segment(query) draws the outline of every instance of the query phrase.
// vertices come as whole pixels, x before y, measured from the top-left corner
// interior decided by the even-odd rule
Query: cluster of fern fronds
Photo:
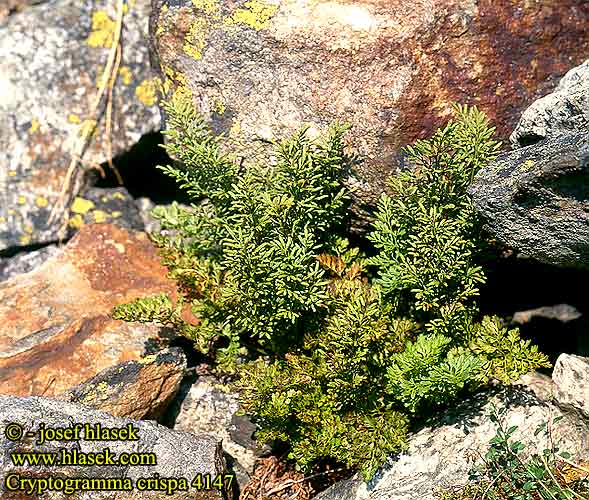
[[[456,118],[429,138],[406,149],[407,170],[392,179],[389,194],[382,195],[369,236],[376,254],[369,258],[345,239],[349,194],[342,183],[351,164],[344,147],[345,126],[334,125],[322,139],[311,140],[304,129],[275,146],[275,160],[264,164],[233,156],[206,126],[189,102],[174,101],[165,105],[169,117],[166,149],[177,164],[162,168],[196,199],[190,209],[174,207],[156,213],[168,235],[155,237],[166,265],[179,286],[179,301],[160,295],[116,307],[114,317],[134,321],[155,321],[173,326],[193,341],[200,351],[212,354],[221,369],[237,371],[243,407],[259,425],[259,439],[286,441],[297,464],[305,470],[319,459],[329,457],[361,470],[370,479],[391,451],[402,449],[412,417],[452,401],[460,393],[477,389],[493,378],[507,382],[547,363],[547,358],[514,330],[505,329],[498,318],[480,317],[475,300],[485,276],[477,261],[482,246],[479,223],[465,191],[477,171],[493,159],[499,149],[486,118],[478,109],[456,106]],[[181,311],[190,306],[198,322],[186,322]]]

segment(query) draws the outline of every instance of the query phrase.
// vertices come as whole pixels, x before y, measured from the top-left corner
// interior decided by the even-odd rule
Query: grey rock
[[[391,457],[388,462],[368,484],[357,477],[337,484],[315,497],[316,500],[434,500],[439,489],[466,484],[472,466],[481,460],[488,448],[488,442],[496,433],[496,426],[489,418],[492,405],[506,412],[502,419],[505,426],[519,426],[512,438],[526,443],[525,454],[540,452],[551,445],[549,438],[542,434],[534,437],[534,431],[543,423],[549,423],[552,435],[552,443],[573,454],[577,460],[589,458],[589,422],[573,414],[564,412],[552,404],[536,397],[533,392],[522,386],[515,386],[478,394],[443,415],[431,426],[425,428],[410,437],[408,450],[399,456]],[[563,420],[553,421],[558,416],[563,416]]]
[[[107,61],[115,23],[114,2],[87,0],[56,0],[29,7],[8,17],[0,26],[0,180],[0,250],[55,241],[66,234],[68,217],[68,202],[53,223],[48,223],[48,215],[58,200],[71,159],[72,145],[79,140],[83,129],[90,130],[96,117],[90,116],[98,84]],[[128,11],[124,17],[122,61],[114,91],[112,122],[112,155],[117,155],[129,149],[143,134],[160,129],[160,116],[156,101],[157,80],[150,70],[147,35],[150,0],[138,0],[127,3]],[[88,177],[82,172],[106,161],[109,155],[103,135],[106,119],[102,104],[97,126],[89,144],[82,157],[83,165],[76,168],[66,201],[73,199],[86,183]]]
[[[177,393],[186,370],[186,357],[180,348],[170,348],[137,360],[128,361],[104,370],[90,379],[58,396],[58,399],[83,404],[98,410],[105,411],[112,415],[137,419],[149,419],[158,420]]]
[[[27,252],[21,252],[9,258],[0,258],[0,281],[8,280],[9,278],[32,271],[38,267],[51,257],[59,254],[62,250],[56,245],[49,245],[38,250]]]
[[[9,16],[26,8],[32,5],[39,4],[49,0],[0,0],[0,24]]]
[[[528,108],[524,112],[509,139],[516,148],[529,145],[547,137],[552,137],[558,134],[576,132],[584,130],[589,133],[589,59],[579,66],[572,69],[563,77],[555,91],[537,100]]]
[[[555,319],[563,323],[567,323],[578,319],[582,317],[582,313],[578,311],[575,307],[568,304],[559,304],[552,306],[547,306],[516,312],[513,316],[513,322],[519,324],[524,324],[529,322],[535,318]]]
[[[36,432],[35,437],[27,437],[15,442],[5,439],[1,441],[0,470],[4,479],[8,473],[18,474],[22,477],[103,478],[119,478],[136,486],[139,478],[148,478],[158,474],[163,478],[186,478],[189,484],[197,474],[209,474],[213,477],[224,472],[225,466],[219,441],[213,437],[174,431],[150,421],[139,421],[112,416],[107,413],[96,411],[82,405],[40,397],[28,397],[0,396],[0,423],[3,433],[8,423],[16,423],[23,427],[25,433],[29,431]],[[117,459],[122,453],[152,452],[157,460],[157,465],[128,466],[112,465],[90,466],[72,466],[58,465],[53,467],[35,466],[14,467],[9,456],[15,452],[53,452],[60,453],[59,449],[65,449],[70,453],[75,449],[80,453],[101,453],[107,446]],[[70,497],[58,492],[49,492],[42,498],[79,500],[100,499],[148,499],[164,497],[174,499],[223,499],[221,492],[214,490],[209,491],[190,489],[168,496],[162,491],[134,491],[105,492],[93,491],[80,491]],[[99,424],[104,428],[121,428],[130,426],[136,428],[138,440],[97,441],[85,440],[84,424],[91,426]],[[43,444],[37,444],[38,430],[42,423],[46,428],[65,427],[82,424],[79,441],[49,441]],[[2,498],[8,498],[4,488]]]
[[[580,132],[574,134],[560,135],[537,144],[501,154],[498,159],[478,173],[469,189],[475,207],[485,222],[487,228],[501,242],[513,248],[522,254],[545,263],[566,267],[589,268],[589,132]]]
[[[572,408],[578,411],[589,419],[589,358],[574,355],[562,354],[556,361],[553,373],[553,378],[555,385],[555,399],[558,404],[565,408]]]
[[[180,405],[175,421],[174,429],[198,434],[205,433],[215,435],[222,441],[224,451],[237,461],[246,472],[251,475],[253,471],[255,459],[255,451],[233,440],[232,435],[236,432],[233,418],[239,409],[239,398],[238,394],[228,389],[209,376],[201,376],[190,387]]]
[[[143,219],[135,201],[126,189],[122,187],[116,188],[105,188],[93,187],[86,190],[74,199],[70,207],[69,229],[71,234],[84,225],[95,223],[112,223],[129,230],[144,231],[145,227]]]
[[[522,386],[534,393],[539,400],[547,402],[551,402],[554,400],[555,386],[553,379],[549,376],[536,372],[530,372],[523,375],[513,384]]]

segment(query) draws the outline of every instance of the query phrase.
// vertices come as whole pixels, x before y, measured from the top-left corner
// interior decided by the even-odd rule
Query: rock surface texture
[[[166,270],[160,263],[155,249],[144,233],[130,233],[113,225],[97,224],[84,227],[64,248],[60,254],[50,259],[34,271],[0,283],[0,394],[52,396],[61,393],[97,374],[102,370],[123,362],[141,358],[146,352],[155,350],[167,342],[159,327],[112,320],[110,314],[114,305],[140,297],[174,290],[173,284],[166,278]]]
[[[115,33],[115,12],[111,10],[114,2],[86,0],[59,0],[32,6],[10,16],[0,26],[0,161],[0,250],[57,240],[68,214],[62,212],[52,225],[48,223],[48,216],[61,191],[72,156],[73,145],[84,136],[90,137],[89,145],[82,157],[85,168],[108,160],[108,148],[103,136],[106,120],[104,99],[94,116],[92,110]],[[160,120],[156,100],[156,86],[149,64],[147,34],[150,0],[128,1],[123,28],[123,51],[113,99],[112,116],[112,154],[116,155],[128,149],[145,133],[160,129]],[[75,196],[83,184],[82,168],[77,168],[70,194]]]
[[[146,230],[143,220],[135,201],[125,188],[103,188],[93,187],[86,190],[74,199],[70,207],[70,217],[68,222],[69,230],[73,233],[85,224],[100,223],[111,223],[129,230]]]
[[[525,2],[513,0],[456,1],[452,0],[383,0],[350,2],[287,0],[155,0],[149,32],[168,96],[178,93],[188,95],[217,131],[223,131],[237,144],[251,144],[252,138],[280,138],[307,123],[312,132],[325,129],[334,119],[350,123],[353,127],[348,136],[361,160],[349,182],[356,190],[356,212],[375,201],[392,170],[398,165],[400,148],[418,138],[424,138],[449,117],[452,102],[476,104],[490,115],[504,138],[515,125],[524,106],[554,88],[557,80],[588,51],[589,6],[582,0],[563,0],[559,2]]]
[[[562,354],[558,359],[554,368],[553,377],[555,384],[555,398],[559,404],[565,408],[572,408],[582,413],[585,417],[589,419],[589,358],[574,355]]]
[[[535,101],[523,114],[518,124],[509,138],[515,147],[522,147],[536,142],[547,137],[553,137],[560,134],[584,130],[589,134],[589,59],[581,65],[570,70],[561,81],[554,92]]]
[[[536,144],[499,155],[496,161],[480,171],[470,188],[474,205],[483,218],[489,231],[495,235],[498,240],[525,255],[545,263],[559,266],[589,268],[589,162],[589,133],[580,131],[574,134],[559,135]]]
[[[164,350],[152,355],[136,360],[126,362],[103,371],[91,379],[58,396],[61,400],[83,404],[98,410],[104,411],[114,416],[126,417],[136,419],[149,419],[158,420],[166,409],[168,405],[177,393],[186,369],[186,358],[180,348],[173,348]]]
[[[315,500],[435,500],[434,492],[439,489],[465,484],[474,458],[483,456],[488,448],[488,442],[496,433],[495,424],[488,418],[493,404],[500,410],[506,409],[503,421],[506,428],[515,425],[519,427],[511,438],[523,441],[527,445],[525,452],[541,452],[545,448],[550,448],[549,439],[541,434],[534,438],[534,431],[544,422],[551,424],[553,443],[559,443],[560,449],[569,451],[579,459],[589,459],[589,422],[573,414],[562,411],[552,403],[539,399],[534,393],[548,393],[550,389],[532,391],[522,386],[501,390],[496,393],[482,393],[454,409],[445,413],[436,425],[425,428],[411,437],[408,451],[388,463],[369,484],[354,478],[337,484],[317,496]],[[562,420],[554,422],[557,416],[563,416]]]
[[[234,416],[239,408],[238,394],[225,391],[216,385],[214,379],[210,377],[200,377],[197,381],[191,386],[179,406],[175,420],[174,429],[198,434],[205,433],[210,433],[222,439],[224,451],[239,463],[246,473],[251,475],[254,465],[255,455],[253,450],[236,442],[233,438]],[[256,445],[253,442],[247,444]]]
[[[168,495],[166,490],[138,491],[139,478],[153,478],[157,475],[161,478],[186,478],[189,484],[199,474],[214,477],[224,472],[225,466],[219,442],[215,438],[204,435],[196,435],[174,431],[150,421],[138,421],[114,417],[106,413],[92,410],[84,406],[46,398],[34,397],[23,398],[0,395],[0,420],[3,434],[8,423],[16,423],[23,427],[24,432],[32,431],[38,433],[34,438],[25,438],[18,441],[1,440],[0,469],[3,479],[9,474],[17,474],[24,478],[37,478],[58,477],[64,480],[76,478],[104,478],[119,479],[123,487],[133,487],[129,490],[99,491],[78,491],[69,497],[58,491],[47,492],[42,498],[51,499],[91,500],[107,499],[111,500],[168,498],[172,500],[221,500],[225,498],[219,490],[197,490],[193,488]],[[125,453],[149,453],[156,457],[158,464],[136,466],[124,465],[78,466],[36,466],[14,467],[9,456],[15,452],[34,452],[61,453],[59,449],[64,449],[69,453],[102,453],[107,446],[117,461]],[[137,440],[95,441],[85,440],[84,423],[92,427],[99,423],[104,428],[136,428]],[[48,428],[82,425],[79,441],[52,441],[36,445],[41,422]],[[2,498],[40,498],[35,495],[27,495],[6,492],[4,483]],[[14,479],[9,483],[15,485]]]
[[[59,254],[61,250],[57,245],[49,245],[38,250],[30,252],[22,252],[7,258],[0,258],[0,282],[21,274],[29,272],[35,269],[51,257]]]

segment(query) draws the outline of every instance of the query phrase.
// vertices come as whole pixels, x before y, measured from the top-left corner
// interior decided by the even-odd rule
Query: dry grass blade
[[[117,16],[112,45],[108,56],[107,63],[103,72],[99,87],[88,116],[97,124],[99,120],[99,107],[107,90],[114,82],[116,78],[115,67],[118,72],[118,65],[116,65],[117,57],[121,50],[120,46],[122,31],[124,12],[124,0],[117,0]],[[87,148],[90,138],[92,134],[85,131],[72,146],[71,159],[62,187],[60,194],[50,213],[48,222],[51,224],[56,221],[60,211],[64,209],[68,201],[68,192],[71,186],[72,178],[79,162]],[[110,91],[107,97],[112,95],[112,91]]]

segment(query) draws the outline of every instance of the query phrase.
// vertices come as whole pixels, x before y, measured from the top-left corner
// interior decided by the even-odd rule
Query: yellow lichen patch
[[[0,224],[3,223],[7,222],[6,221],[6,218],[4,217],[0,217]]]
[[[535,163],[533,160],[529,159],[522,163],[521,168],[526,171],[534,167]]]
[[[119,74],[121,78],[123,85],[130,85],[132,81],[132,73],[129,67],[127,66],[122,66],[119,71]]]
[[[172,96],[172,100],[176,102],[188,102],[192,101],[192,91],[189,87],[182,85],[177,87]]]
[[[124,194],[120,192],[116,192],[112,194],[112,198],[115,199],[117,199],[124,200],[125,198]]]
[[[80,124],[81,122],[81,120],[79,116],[75,114],[71,113],[68,116],[68,122],[74,124]]]
[[[68,224],[71,228],[78,229],[80,229],[84,224],[83,217],[79,214],[75,215],[69,219]]]
[[[229,131],[229,135],[232,136],[237,136],[240,134],[241,130],[241,126],[240,121],[234,118],[232,122],[232,124]]]
[[[16,177],[17,173],[16,170],[11,170],[8,172],[8,176],[11,177]]]
[[[33,119],[31,122],[31,125],[29,129],[29,133],[35,133],[38,129],[39,131],[40,124],[38,120],[37,119]]]
[[[199,10],[203,11],[208,14],[213,14],[219,10],[219,6],[216,0],[192,0],[194,7]]]
[[[114,218],[119,218],[122,214],[122,212],[118,211],[114,211],[111,213],[111,217]]]
[[[79,132],[79,135],[84,138],[89,138],[94,134],[96,127],[97,123],[96,120],[88,119],[81,124]]]
[[[242,24],[257,30],[263,29],[267,27],[271,18],[275,14],[278,9],[278,6],[264,2],[260,0],[250,0],[244,4],[244,8],[237,9],[230,17],[225,20],[225,24]]]
[[[24,205],[26,202],[26,197],[22,195],[19,195],[17,199],[17,204],[22,205]]]
[[[183,48],[184,52],[191,57],[197,60],[202,59],[202,50],[204,50],[207,31],[207,21],[203,18],[197,18],[192,24],[188,33],[185,38]]]
[[[40,208],[46,207],[49,203],[47,199],[41,196],[37,196],[36,200],[35,201],[36,206]]]
[[[222,99],[214,97],[212,101],[212,108],[213,112],[214,112],[221,115],[225,113],[226,109],[225,105]]]
[[[108,218],[108,214],[105,212],[101,210],[94,210],[92,213],[93,221],[96,223],[101,223],[105,222]]]
[[[19,243],[24,246],[30,244],[31,240],[31,236],[27,234],[26,234],[19,236]]]
[[[27,223],[23,225],[23,231],[28,234],[32,234],[34,229],[32,224],[28,223]]]
[[[92,26],[91,31],[86,41],[87,44],[92,47],[100,47],[109,48],[112,46],[116,24],[114,20],[110,18],[106,12],[102,10],[97,10],[92,17]]]
[[[80,214],[84,215],[90,210],[94,208],[94,203],[90,200],[85,199],[80,197],[76,197],[71,205],[70,209],[73,213]]]
[[[148,355],[138,360],[138,363],[144,365],[152,363],[157,359],[157,355]]]
[[[159,79],[155,78],[147,79],[137,86],[135,90],[135,94],[138,99],[142,103],[147,106],[152,106],[156,103],[157,99],[157,85]]]

